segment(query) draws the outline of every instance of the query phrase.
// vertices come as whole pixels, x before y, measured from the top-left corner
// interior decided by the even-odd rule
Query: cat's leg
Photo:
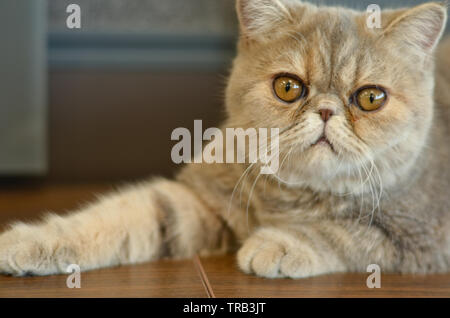
[[[311,224],[289,229],[271,228],[261,228],[246,240],[238,253],[238,265],[244,272],[270,278],[282,277],[301,278],[337,272],[360,271],[365,271],[369,264],[378,264],[382,270],[391,271],[395,268],[398,260],[396,256],[396,248],[383,232],[374,227],[360,226],[354,226],[344,223],[340,224],[330,221],[324,221],[319,224]]]
[[[156,181],[130,187],[119,192],[102,198],[97,202],[79,211],[64,217],[52,215],[38,224],[16,224],[0,235],[0,272],[15,275],[45,275],[65,272],[68,264],[77,264],[84,270],[123,264],[139,263],[165,257],[182,258],[191,256],[196,253],[219,252],[227,248],[228,232],[222,220],[209,210],[192,191],[180,183],[163,180]]]

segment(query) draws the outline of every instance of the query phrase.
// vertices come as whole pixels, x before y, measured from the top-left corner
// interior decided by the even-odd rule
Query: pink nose
[[[320,114],[323,121],[326,122],[334,115],[334,112],[332,110],[328,109],[320,109],[319,111],[319,115]]]

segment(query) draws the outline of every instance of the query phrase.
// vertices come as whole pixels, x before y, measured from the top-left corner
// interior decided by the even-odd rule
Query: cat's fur
[[[281,168],[276,176],[259,176],[259,165],[233,164],[191,164],[182,169],[175,181],[156,179],[126,188],[66,217],[50,216],[38,224],[16,224],[0,236],[0,272],[16,275],[64,273],[68,264],[79,264],[83,270],[149,261],[164,257],[183,258],[196,254],[207,255],[238,250],[237,261],[243,271],[267,277],[304,277],[334,272],[365,271],[369,264],[378,264],[383,271],[425,273],[450,271],[450,142],[450,40],[438,48],[437,72],[434,71],[435,49],[446,22],[446,6],[433,2],[411,9],[384,11],[381,29],[367,29],[365,13],[342,8],[317,7],[297,0],[239,0],[237,6],[241,27],[238,56],[235,60],[226,93],[228,120],[222,127],[280,127],[283,131],[280,137]],[[306,82],[310,91],[307,98],[291,105],[284,104],[274,97],[271,86],[274,75],[284,72],[296,74]],[[365,113],[349,103],[349,96],[358,88],[367,84],[382,84],[390,93],[389,103],[379,112]],[[325,125],[317,112],[324,105],[335,112],[324,128],[336,151],[325,145],[310,146],[320,137]]]

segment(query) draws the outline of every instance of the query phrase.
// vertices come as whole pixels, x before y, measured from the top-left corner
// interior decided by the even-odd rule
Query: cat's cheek
[[[351,124],[354,125],[361,119],[361,118],[362,117],[357,114],[351,111],[350,110],[348,118]]]
[[[383,142],[385,136],[386,128],[384,128],[384,125],[379,125],[380,121],[373,117],[370,117],[366,115],[359,115],[355,118],[357,118],[353,124],[353,130],[356,137],[364,141],[368,145],[372,147],[376,147],[378,143]]]

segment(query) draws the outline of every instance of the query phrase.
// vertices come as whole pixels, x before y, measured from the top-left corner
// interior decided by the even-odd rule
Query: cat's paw
[[[3,274],[17,276],[40,275],[48,275],[61,273],[65,273],[67,266],[71,264],[70,259],[76,259],[73,250],[66,248],[55,243],[44,230],[38,227],[20,224],[7,231],[0,234],[0,273]]]
[[[324,274],[331,271],[323,261],[322,256],[318,253],[308,244],[302,241],[294,235],[279,230],[271,229],[262,229],[257,232],[246,241],[239,251],[237,257],[239,267],[246,273],[255,274],[259,276],[270,278],[278,278],[282,277],[295,278],[302,278]]]

